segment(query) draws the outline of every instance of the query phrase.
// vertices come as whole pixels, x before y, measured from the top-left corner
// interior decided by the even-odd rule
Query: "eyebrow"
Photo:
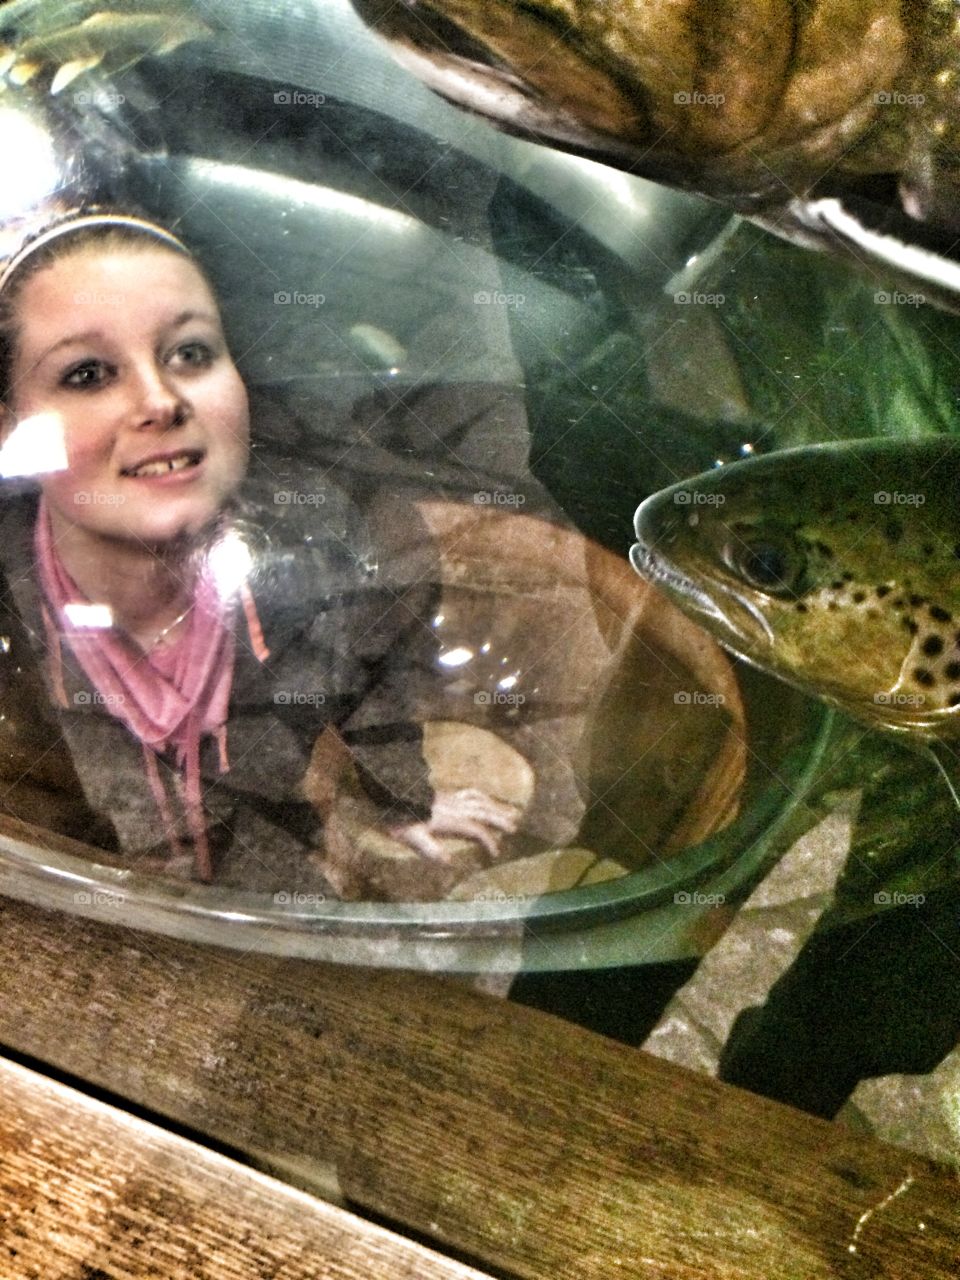
[[[41,354],[36,363],[38,365],[59,349],[65,346],[91,341],[102,337],[102,331],[94,329],[63,337]],[[180,313],[174,318],[169,327],[175,329],[190,321],[198,319],[219,326],[220,322],[218,315],[205,311],[187,310]]]

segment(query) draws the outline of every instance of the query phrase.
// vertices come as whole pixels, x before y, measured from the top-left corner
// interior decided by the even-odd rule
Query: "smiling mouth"
[[[133,468],[121,470],[121,476],[133,478],[147,478],[165,475],[197,466],[203,459],[205,453],[201,450],[186,450],[179,453],[156,459],[148,460]]]

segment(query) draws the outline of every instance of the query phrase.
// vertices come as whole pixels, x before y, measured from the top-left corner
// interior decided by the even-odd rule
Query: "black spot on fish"
[[[898,609],[905,607],[906,602],[903,597],[897,597],[893,603],[894,607]]]
[[[952,661],[946,665],[944,670],[947,679],[952,680],[960,679],[960,661]]]
[[[826,558],[833,558],[834,552],[830,546],[822,542],[817,541],[815,544],[817,550]]]
[[[837,603],[834,601],[829,601],[827,606],[828,610],[832,611],[836,611],[838,607]]]
[[[863,603],[866,598],[866,593],[861,590],[857,590],[852,597],[854,603]]]
[[[904,532],[902,523],[895,519],[890,519],[885,522],[883,532],[888,541],[895,543],[901,540]]]
[[[854,576],[852,572],[847,571],[841,575],[844,581],[848,582],[853,580]]]
[[[960,702],[960,693],[956,693],[951,695],[948,699],[948,706],[952,707],[957,706]]]
[[[916,635],[919,629],[918,624],[911,618],[904,618],[902,621],[907,630],[913,635]]]
[[[921,544],[921,552],[922,556],[928,558],[933,555],[935,549],[933,545],[928,543]]]
[[[922,642],[922,650],[925,655],[929,657],[938,657],[943,651],[944,647],[944,643],[942,639],[939,635],[928,635]]]
[[[926,602],[926,598],[918,594],[911,594],[909,598],[909,602],[911,606],[916,607]]]
[[[936,682],[933,673],[928,669],[920,667],[915,669],[913,675],[916,682],[922,686],[927,687],[933,686]]]
[[[931,605],[929,609],[930,616],[936,620],[942,622],[948,622],[952,620],[952,615],[941,607],[936,605]]]
[[[953,551],[954,556],[960,559],[960,544],[955,544]]]
[[[841,580],[837,580],[830,583],[830,588],[835,591],[839,591],[843,589],[844,584]]]
[[[884,583],[876,587],[875,591],[878,598],[883,599],[891,592],[892,588]]]
[[[801,601],[796,603],[795,608],[796,612],[804,613],[808,612],[808,608],[806,604]]]

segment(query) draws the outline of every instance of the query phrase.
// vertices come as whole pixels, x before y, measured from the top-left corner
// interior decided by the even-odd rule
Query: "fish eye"
[[[791,595],[796,592],[804,567],[801,559],[792,547],[768,540],[729,545],[723,557],[730,567],[750,585],[771,595]]]

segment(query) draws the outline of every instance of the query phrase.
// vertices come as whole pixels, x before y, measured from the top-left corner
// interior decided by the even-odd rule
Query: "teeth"
[[[149,462],[128,473],[132,477],[147,477],[165,474],[169,472],[178,471],[192,465],[196,465],[196,457],[191,454],[183,454],[171,459]]]

